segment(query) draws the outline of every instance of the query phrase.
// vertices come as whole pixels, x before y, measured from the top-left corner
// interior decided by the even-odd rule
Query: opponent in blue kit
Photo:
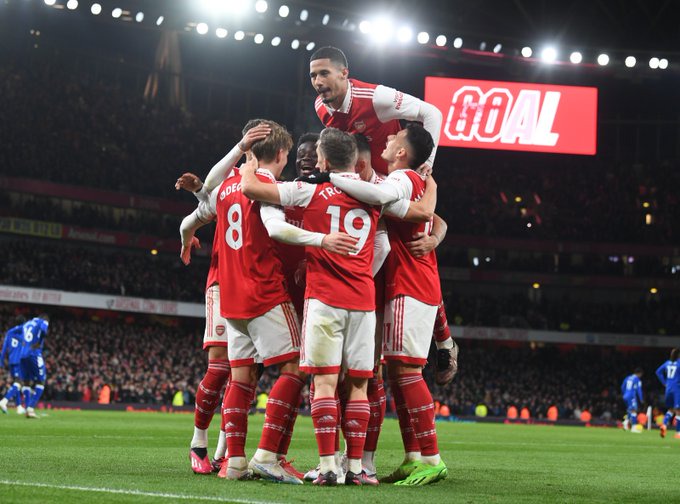
[[[667,411],[664,417],[663,423],[660,427],[660,434],[662,438],[666,436],[667,428],[672,421],[674,416],[680,414],[680,369],[680,349],[674,347],[671,351],[669,360],[663,363],[656,371],[656,375],[665,387],[665,399]],[[676,421],[676,432],[675,437],[680,439],[680,421]]]
[[[636,368],[633,374],[629,375],[624,380],[621,387],[623,398],[626,404],[626,408],[628,415],[628,419],[624,421],[624,429],[629,430],[634,433],[641,433],[640,429],[636,428],[637,422],[637,413],[640,405],[643,401],[642,386],[641,378],[644,371],[640,368]]]
[[[16,317],[17,325],[9,329],[6,333],[0,354],[0,368],[4,367],[6,357],[12,382],[5,395],[0,402],[0,411],[7,413],[7,405],[9,401],[14,400],[17,406],[21,407],[21,390],[23,379],[20,363],[23,340],[23,325],[26,319],[20,315]]]
[[[43,392],[46,378],[46,370],[42,352],[44,344],[44,339],[48,330],[49,318],[45,313],[26,322],[23,327],[23,344],[21,352],[21,370],[25,381],[33,384],[33,390],[28,386],[25,385],[22,390],[26,404],[26,416],[29,418],[36,418],[34,407],[38,402]]]

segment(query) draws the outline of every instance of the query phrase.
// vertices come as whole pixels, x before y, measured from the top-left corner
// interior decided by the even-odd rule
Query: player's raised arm
[[[278,189],[276,184],[262,182],[256,175],[256,171],[258,163],[257,159],[251,155],[246,163],[239,170],[241,177],[241,190],[244,195],[250,199],[267,203],[278,205],[281,203]]]
[[[387,86],[379,85],[375,90],[373,97],[373,103],[376,114],[381,122],[386,122],[393,119],[422,122],[423,126],[431,135],[435,146],[427,160],[426,164],[432,167],[436,153],[436,146],[439,140],[443,115],[435,106],[420,99]]]
[[[379,206],[388,204],[398,200],[403,197],[398,186],[386,182],[378,185],[362,181],[362,180],[343,177],[338,174],[332,173],[329,176],[329,181],[344,192],[358,200],[372,205]]]
[[[215,205],[218,189],[216,188],[210,194],[208,201],[201,201],[196,209],[182,220],[180,227],[180,234],[182,245],[180,256],[182,262],[186,265],[190,264],[191,256],[191,248],[200,248],[200,242],[194,235],[196,230],[212,221],[216,215]]]

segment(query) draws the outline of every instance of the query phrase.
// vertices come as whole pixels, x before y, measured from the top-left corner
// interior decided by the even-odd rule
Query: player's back
[[[432,252],[420,257],[413,256],[406,247],[406,243],[412,241],[415,234],[419,232],[423,232],[429,235],[432,227],[431,221],[423,223],[413,223],[389,217],[386,220],[391,250],[385,262],[387,282],[386,287],[386,295],[388,300],[394,298],[398,295],[407,295],[429,305],[438,305],[441,300],[441,290],[438,272],[436,254]],[[410,201],[416,201],[420,200],[425,190],[425,183],[420,175],[412,170],[403,170],[399,173],[406,175],[410,179],[413,186]]]
[[[622,387],[623,397],[626,398],[634,397],[636,394],[636,392],[640,385],[640,380],[635,374],[631,374],[625,378]]]
[[[33,355],[37,355],[41,353],[43,348],[44,340],[48,327],[47,321],[38,317],[36,317],[23,324],[23,343],[21,353],[21,358],[23,359]]]
[[[329,183],[317,185],[315,192],[304,213],[304,228],[310,231],[325,233],[343,232],[358,239],[357,246],[358,252],[346,256],[330,253],[320,248],[310,247],[306,248],[307,276],[305,298],[317,299],[328,305],[350,310],[371,311],[375,309],[375,289],[372,272],[375,236],[379,214],[375,207],[355,200]],[[356,174],[347,174],[354,178]]]
[[[3,346],[6,350],[9,364],[11,365],[20,364],[23,340],[23,325],[20,324],[9,329],[6,334]]]
[[[268,311],[275,306],[290,299],[286,290],[280,260],[273,241],[269,236],[260,218],[260,203],[251,201],[241,193],[241,175],[236,175],[225,180],[219,188],[216,198],[217,227],[216,235],[220,237],[218,266],[220,282],[222,315],[228,318],[243,319],[256,317]],[[260,180],[271,183],[276,182],[271,173],[265,170],[258,170],[257,175]]]
[[[665,367],[666,375],[666,386],[667,390],[677,390],[680,386],[680,375],[679,371],[680,364],[680,360],[676,360],[674,361],[668,360]]]

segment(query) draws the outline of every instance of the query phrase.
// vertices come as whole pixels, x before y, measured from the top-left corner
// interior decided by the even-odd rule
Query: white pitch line
[[[184,500],[209,501],[222,502],[231,502],[241,504],[272,504],[272,501],[261,501],[233,498],[227,496],[223,497],[211,496],[194,496],[183,494],[178,494],[132,490],[108,488],[98,488],[67,485],[62,485],[3,480],[0,480],[0,485],[46,488],[62,490],[116,494],[156,498],[166,498]]]

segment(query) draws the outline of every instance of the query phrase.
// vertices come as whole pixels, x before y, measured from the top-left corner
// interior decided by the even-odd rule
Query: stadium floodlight
[[[308,10],[304,9],[300,12],[300,13],[299,17],[300,21],[304,22],[308,20],[309,14]]]
[[[418,43],[423,44],[427,44],[429,41],[430,35],[426,32],[419,32],[417,36],[417,39]]]
[[[56,0],[44,0],[44,3],[48,6],[53,6],[56,2]]]
[[[254,37],[254,42],[257,44],[262,44],[264,40],[264,35],[260,33],[257,33]]]
[[[100,14],[102,10],[102,6],[98,3],[94,3],[91,7],[91,13],[94,15],[98,15]]]
[[[361,33],[366,34],[370,32],[372,27],[372,23],[370,21],[366,20],[362,20],[359,24],[359,29]]]
[[[413,37],[413,33],[411,29],[407,26],[403,26],[398,29],[397,33],[397,37],[400,42],[405,43],[410,42],[410,41]]]
[[[652,69],[657,69],[659,66],[659,58],[655,57],[652,57],[649,61],[649,67]]]
[[[570,62],[573,64],[578,64],[582,62],[582,54],[579,52],[572,52],[570,55]]]
[[[280,45],[282,39],[279,36],[275,36],[271,41],[271,45],[275,47]]]
[[[216,36],[219,38],[226,38],[228,34],[228,30],[224,28],[217,28],[215,32]]]
[[[328,25],[328,24],[330,20],[330,15],[325,13],[322,19],[322,25]]]
[[[250,0],[197,0],[201,7],[204,13],[213,15],[221,13],[226,13],[234,15],[238,15],[243,14],[250,5]]]
[[[493,49],[493,53],[497,54],[501,52],[502,48],[502,44],[499,43],[495,45]]]
[[[539,289],[540,287],[540,283],[536,282],[535,281],[532,285],[532,288],[535,289]]]
[[[659,61],[659,69],[667,69],[669,64],[667,59],[665,58],[661,58]]]
[[[256,12],[261,13],[262,13],[266,12],[268,8],[268,4],[266,0],[257,0],[255,4],[255,8]]]
[[[309,42],[306,47],[307,52],[308,51],[312,51],[315,47],[315,42]]]
[[[554,63],[557,58],[557,52],[555,48],[553,47],[545,47],[541,53],[541,59],[546,63]]]
[[[459,49],[463,46],[463,40],[461,37],[457,37],[454,39],[453,46],[454,48]]]
[[[606,66],[609,62],[609,57],[608,55],[603,53],[603,54],[598,55],[597,60],[598,64],[602,66]]]
[[[164,21],[164,16],[159,16],[156,21],[156,25],[159,26],[161,26]]]
[[[650,288],[649,292],[652,294],[656,294],[658,293],[658,289],[655,287],[651,287],[653,288]]]
[[[242,40],[245,38],[245,32],[241,30],[239,30],[235,32],[234,36],[235,40],[241,41]]]
[[[209,28],[207,24],[202,22],[196,25],[196,30],[198,34],[203,35],[207,34],[209,30]]]
[[[392,36],[394,29],[391,20],[385,18],[381,18],[372,23],[371,35],[374,40],[379,43],[384,43],[388,41]]]
[[[435,38],[435,43],[438,47],[442,47],[446,45],[447,39],[445,35],[440,35]]]
[[[289,7],[286,5],[281,5],[278,11],[279,16],[283,18],[285,18],[289,15],[290,11]]]
[[[293,50],[297,50],[298,49],[300,45],[300,41],[298,39],[294,39],[291,43],[291,47]]]
[[[78,0],[68,0],[66,7],[70,10],[75,10],[78,6]]]
[[[477,257],[473,257],[473,262],[472,260],[474,267],[479,266],[479,258]]]
[[[624,61],[626,67],[631,68],[635,67],[636,63],[636,58],[633,56],[628,56],[627,58],[626,56],[625,63]]]
[[[486,42],[484,41],[482,41],[479,46],[479,50],[481,51],[485,51],[486,49]]]
[[[137,13],[135,17],[136,22],[141,23],[144,19],[144,13],[140,11],[140,12]]]
[[[533,52],[531,48],[532,47],[524,46],[521,51],[521,55],[526,58],[528,58],[532,56]]]
[[[114,8],[111,14],[113,18],[120,18],[122,14],[122,9],[120,8]]]

